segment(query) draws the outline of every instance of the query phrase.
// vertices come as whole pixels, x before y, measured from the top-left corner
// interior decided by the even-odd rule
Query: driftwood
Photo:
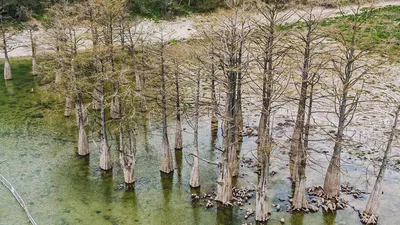
[[[10,183],[0,174],[0,180],[9,190],[13,195],[18,202],[24,210],[26,214],[32,225],[37,225],[37,224],[34,220],[30,213],[29,213],[28,209],[23,200],[18,193],[12,184]]]

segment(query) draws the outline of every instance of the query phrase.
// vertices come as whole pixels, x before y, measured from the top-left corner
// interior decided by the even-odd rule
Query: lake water
[[[192,151],[192,137],[189,126],[185,124],[184,143],[184,151],[174,151],[174,164],[176,168],[172,175],[164,175],[159,173],[159,154],[161,143],[161,131],[157,122],[144,119],[138,119],[138,137],[136,175],[137,180],[133,190],[126,190],[122,187],[123,179],[122,170],[119,165],[116,144],[112,142],[112,153],[114,166],[112,171],[104,172],[100,170],[97,150],[92,144],[90,157],[79,157],[75,152],[77,133],[73,120],[62,117],[63,104],[50,103],[41,100],[37,82],[30,74],[25,73],[29,68],[27,61],[15,61],[12,67],[17,68],[12,81],[0,80],[0,173],[12,183],[26,203],[32,215],[39,225],[55,224],[70,225],[78,224],[82,225],[163,224],[185,225],[200,224],[206,225],[254,223],[254,217],[245,220],[244,216],[247,208],[255,208],[254,198],[241,209],[237,207],[232,208],[216,207],[205,209],[204,205],[192,202],[190,194],[194,191],[189,188],[190,167],[185,160],[185,153]],[[286,199],[291,193],[291,185],[288,179],[287,156],[276,150],[273,156],[271,170],[277,171],[277,175],[271,178],[270,192],[271,202],[282,204],[281,213],[273,209],[269,224],[280,224],[279,220],[283,217],[288,225],[309,225],[360,224],[357,213],[351,208],[334,213],[290,214],[285,212],[287,201],[281,203],[279,198]],[[400,175],[396,172],[389,170],[385,182],[380,221],[380,225],[400,224],[400,220],[395,214],[400,211]],[[0,225],[23,225],[29,222],[24,212],[12,195],[4,186],[0,185]],[[221,146],[220,131],[216,136],[212,135],[208,117],[202,117],[200,129],[200,156],[216,162],[220,160],[220,153],[212,146]],[[368,163],[357,160],[344,161],[344,167],[348,172],[343,179],[351,182],[361,189],[371,188],[374,178],[369,184],[365,183],[365,169]],[[201,184],[200,193],[210,193],[216,189],[217,167],[201,162]],[[252,168],[244,166],[239,168],[241,176],[235,181],[235,185],[250,187],[257,182],[257,177]],[[324,168],[308,168],[308,185],[322,185]],[[255,138],[244,138],[241,153],[246,158],[251,157],[251,151],[256,147]],[[365,198],[360,200],[350,200],[357,207],[361,207],[367,202]],[[171,146],[173,143],[174,125],[172,120],[169,127]],[[316,155],[316,160],[326,165],[326,156]],[[332,143],[327,143],[328,148]]]

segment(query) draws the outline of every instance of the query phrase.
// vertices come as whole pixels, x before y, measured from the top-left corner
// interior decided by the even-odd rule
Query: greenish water
[[[138,136],[138,146],[136,174],[137,181],[133,190],[127,191],[120,187],[123,180],[122,170],[119,166],[115,143],[112,145],[114,166],[112,172],[104,172],[99,169],[98,154],[92,145],[90,157],[80,157],[75,154],[76,134],[72,119],[63,118],[58,105],[46,103],[39,98],[37,82],[29,73],[29,61],[13,61],[14,79],[6,82],[0,78],[0,173],[14,185],[27,204],[32,215],[38,224],[93,224],[100,225],[111,224],[115,225],[130,224],[189,224],[202,224],[206,225],[254,223],[254,217],[244,220],[246,208],[255,208],[254,197],[250,205],[243,206],[243,211],[237,207],[230,209],[224,207],[207,209],[197,203],[193,204],[190,195],[189,181],[190,169],[184,158],[184,153],[191,150],[192,136],[188,133],[184,134],[185,146],[183,152],[174,152],[174,162],[176,169],[172,175],[160,175],[158,157],[161,144],[161,137],[157,122],[143,120],[139,123]],[[360,224],[357,213],[350,209],[343,210],[336,213],[290,214],[285,212],[287,201],[280,203],[279,198],[286,199],[291,192],[291,185],[288,179],[287,156],[276,151],[271,168],[279,173],[271,178],[270,201],[282,204],[282,212],[276,212],[273,208],[271,219],[268,224],[280,224],[279,220],[284,217],[287,225],[311,225]],[[380,224],[400,224],[400,219],[391,216],[399,211],[400,193],[400,177],[397,172],[389,171],[383,196]],[[29,223],[23,211],[5,187],[0,186],[0,225],[23,225]],[[206,117],[200,127],[200,153],[202,157],[218,162],[220,155],[212,146],[221,144],[220,136],[213,136]],[[214,192],[217,173],[216,167],[201,163],[201,193]],[[343,179],[361,184],[360,177],[364,175],[365,162],[353,161],[344,165],[350,174]],[[253,170],[244,166],[240,168],[243,175],[236,182],[236,186],[250,186],[256,183],[257,178]],[[322,171],[308,169],[308,185],[322,184]],[[249,149],[255,149],[255,138],[244,138],[241,153],[250,157]],[[174,126],[172,122],[169,130],[172,135]],[[326,162],[326,158],[320,157],[321,163]],[[363,205],[364,200],[356,200]],[[186,125],[188,132],[190,127]]]

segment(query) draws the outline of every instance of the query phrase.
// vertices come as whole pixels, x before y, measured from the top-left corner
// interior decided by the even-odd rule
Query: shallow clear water
[[[206,209],[198,203],[193,204],[190,196],[191,192],[188,184],[190,171],[183,154],[191,150],[192,137],[190,133],[184,133],[185,146],[183,152],[174,152],[174,162],[176,169],[172,175],[160,175],[158,157],[161,144],[160,130],[157,123],[141,119],[138,131],[138,146],[136,174],[137,181],[133,190],[127,191],[120,187],[123,180],[122,171],[118,164],[117,152],[113,143],[113,152],[114,168],[110,173],[99,170],[98,153],[92,145],[90,157],[80,157],[75,154],[76,134],[72,119],[64,119],[59,109],[62,105],[47,104],[39,100],[35,79],[31,75],[14,73],[14,80],[5,82],[0,78],[0,173],[14,185],[27,204],[32,215],[38,224],[94,224],[98,225],[109,224],[203,224],[207,225],[220,224],[238,224],[254,222],[254,217],[244,220],[246,208],[255,208],[254,199],[241,210],[237,207],[230,209],[214,207],[210,209]],[[267,224],[280,224],[279,219],[285,218],[286,224],[303,225],[360,224],[357,213],[350,209],[343,210],[336,213],[290,214],[285,212],[287,202],[279,202],[279,198],[287,199],[291,192],[291,185],[288,180],[287,157],[278,150],[273,157],[272,170],[279,172],[271,180],[270,194],[272,202],[282,204],[282,212],[276,212],[273,208],[271,220]],[[391,217],[399,211],[400,199],[400,177],[397,172],[389,171],[386,180],[385,193],[382,198],[382,206],[380,224],[400,224],[400,219]],[[23,211],[6,188],[0,185],[0,225],[23,225],[29,223]],[[212,136],[210,126],[205,116],[200,126],[200,155],[215,162],[219,160],[219,152],[213,149],[214,145],[220,145],[222,139],[218,136]],[[214,192],[217,174],[215,166],[201,163],[201,193]],[[365,175],[365,163],[360,161],[353,161],[344,164],[349,173],[344,179],[359,184],[360,189],[366,187],[361,178]],[[235,181],[237,186],[251,186],[256,183],[257,177],[253,170],[244,166],[240,173],[245,175]],[[308,185],[322,185],[323,169],[308,169]],[[254,138],[244,138],[241,153],[247,157],[251,156],[249,150],[255,150]],[[27,71],[29,64],[22,62],[13,66],[23,68],[19,71]],[[325,156],[316,156],[322,164],[326,163]],[[353,203],[362,205],[367,200],[363,199]],[[173,133],[173,121],[169,132]],[[173,140],[172,135],[170,139],[172,145]]]

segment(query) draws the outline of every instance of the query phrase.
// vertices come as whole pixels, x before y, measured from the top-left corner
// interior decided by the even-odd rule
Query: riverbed
[[[141,115],[138,119],[138,145],[135,186],[129,190],[124,187],[122,170],[119,164],[116,144],[112,142],[113,170],[108,172],[101,171],[99,167],[98,150],[91,144],[89,157],[80,157],[75,152],[77,132],[72,118],[62,118],[62,105],[52,101],[48,102],[41,97],[37,79],[29,73],[29,61],[13,60],[13,67],[16,68],[12,81],[0,80],[0,173],[12,183],[26,203],[33,217],[39,225],[56,224],[68,225],[81,224],[111,225],[134,224],[172,224],[176,225],[197,224],[209,225],[254,223],[254,217],[244,218],[247,208],[255,209],[255,197],[241,207],[217,207],[215,202],[212,208],[206,209],[203,201],[193,201],[191,195],[194,191],[189,186],[190,168],[184,156],[192,150],[193,135],[189,125],[184,123],[184,147],[182,151],[173,151],[175,170],[171,175],[159,174],[159,155],[161,143],[161,131],[159,122],[149,120],[147,115]],[[290,214],[285,211],[291,191],[291,184],[288,178],[288,155],[284,148],[277,147],[273,154],[271,170],[277,173],[271,177],[269,192],[271,204],[281,204],[280,213],[273,208],[269,224],[279,224],[282,217],[289,225],[309,225],[360,224],[357,212],[352,207],[333,213],[326,213]],[[389,170],[384,181],[384,193],[382,197],[379,225],[400,224],[400,218],[396,217],[400,204],[400,174],[393,170]],[[348,181],[358,188],[366,191],[371,190],[374,180],[370,173],[374,167],[370,161],[364,161],[344,152],[343,157],[344,174],[342,181]],[[202,115],[199,131],[200,156],[214,162],[220,162],[220,152],[214,148],[221,146],[222,139],[220,129],[216,134],[212,134],[208,115]],[[0,185],[0,225],[23,225],[29,222],[22,208],[5,187]],[[311,151],[310,155],[319,165],[310,164],[307,173],[307,186],[322,185],[328,156]],[[202,194],[215,192],[216,187],[217,167],[201,162],[201,189],[195,191]],[[240,161],[240,176],[234,182],[235,186],[253,188],[257,181],[255,169]],[[247,159],[252,158],[256,148],[255,137],[244,137],[241,147],[241,157]],[[341,194],[356,209],[363,209],[368,195],[358,199]],[[312,149],[331,151],[333,143],[325,142],[312,145]],[[170,145],[173,143],[174,123],[172,119],[169,123]],[[283,134],[293,129],[289,126],[280,129]],[[278,122],[288,120],[285,116],[275,118]],[[287,137],[281,134],[282,142]]]

